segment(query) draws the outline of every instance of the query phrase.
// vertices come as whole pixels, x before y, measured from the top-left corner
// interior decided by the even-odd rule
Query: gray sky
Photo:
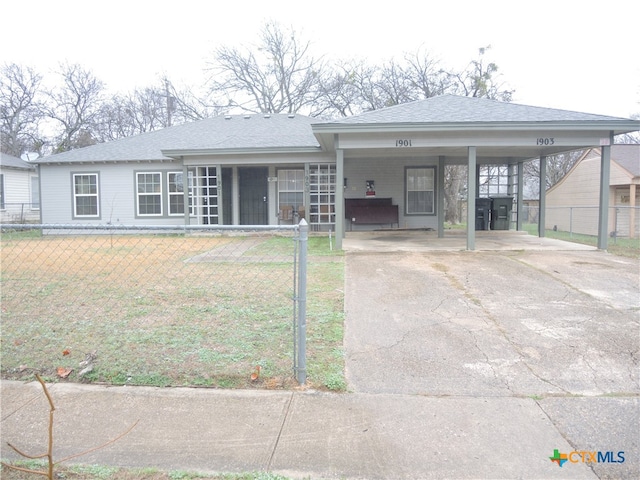
[[[447,67],[461,69],[476,56],[479,47],[492,45],[488,59],[498,64],[503,80],[515,91],[514,102],[524,104],[624,117],[640,113],[640,3],[636,0],[609,0],[605,3],[568,0],[504,1],[493,0],[469,1],[394,0],[390,2],[324,0],[316,2],[281,0],[244,1],[184,0],[169,2],[141,0],[23,0],[4,3],[2,9],[3,23],[0,62],[14,62],[30,66],[47,75],[62,62],[79,63],[89,69],[113,91],[126,91],[156,83],[160,75],[166,74],[176,84],[196,84],[205,79],[203,71],[217,45],[248,46],[258,41],[258,32],[265,21],[272,20],[298,31],[302,39],[311,41],[314,54],[325,54],[329,59],[366,58],[375,64],[416,50],[422,46]]]

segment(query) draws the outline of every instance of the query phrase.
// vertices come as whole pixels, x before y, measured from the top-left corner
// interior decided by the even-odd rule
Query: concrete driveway
[[[472,252],[431,249],[392,252],[388,244],[382,249],[353,248],[346,256],[346,370],[349,387],[357,393],[407,395],[456,401],[465,398],[492,403],[501,399],[531,399],[575,450],[625,451],[627,461],[621,465],[594,464],[589,466],[599,478],[633,478],[640,470],[640,402],[639,362],[640,358],[640,262],[589,249],[543,248],[537,250],[505,249]],[[459,415],[463,418],[471,413],[460,410]],[[514,422],[519,414],[513,411]]]

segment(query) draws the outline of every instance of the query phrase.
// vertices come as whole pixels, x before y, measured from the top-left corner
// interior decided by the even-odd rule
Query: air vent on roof
[[[266,119],[270,118],[272,116],[269,114],[265,114],[264,117]]]
[[[250,115],[246,114],[245,116],[244,114],[244,119],[250,119],[251,117]]]
[[[231,115],[225,115],[225,120],[231,120],[232,116],[231,118]]]
[[[295,117],[295,114],[290,114],[289,113],[288,118],[292,118],[291,119]]]

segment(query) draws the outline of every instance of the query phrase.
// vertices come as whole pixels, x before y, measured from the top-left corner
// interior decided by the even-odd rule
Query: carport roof
[[[449,163],[465,163],[467,156],[467,147],[472,146],[478,147],[478,162],[489,163],[500,157],[515,162],[563,152],[610,143],[610,134],[616,135],[640,130],[640,121],[630,119],[502,102],[488,99],[450,95],[443,95],[423,100],[394,106],[335,121],[313,123],[312,128],[322,147],[329,152],[337,148],[347,151],[350,158],[372,155],[391,157],[414,154],[445,156]],[[394,142],[398,139],[412,139],[411,149],[398,149]]]
[[[426,125],[474,124],[513,124],[538,122],[587,123],[593,122],[620,123],[623,130],[629,127],[633,132],[634,126],[624,126],[633,121],[622,118],[540,107],[535,107],[480,98],[451,95],[443,95],[427,99],[393,106],[334,121],[314,124],[314,130],[325,130],[334,127],[357,125],[419,124]],[[635,122],[637,127],[640,122]]]

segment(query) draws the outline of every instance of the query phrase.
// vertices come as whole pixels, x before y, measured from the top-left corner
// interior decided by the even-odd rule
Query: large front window
[[[304,205],[304,169],[292,170],[278,170],[278,203],[279,219],[282,221],[295,221],[305,216]]]
[[[162,216],[162,188],[161,173],[157,172],[149,173],[139,173],[136,174],[137,208],[137,214],[140,216]]]
[[[99,217],[99,195],[98,174],[86,174],[73,174],[74,196],[74,217],[94,218]]]
[[[406,168],[406,214],[435,214],[434,190],[435,176],[435,167],[424,167],[420,168]]]

